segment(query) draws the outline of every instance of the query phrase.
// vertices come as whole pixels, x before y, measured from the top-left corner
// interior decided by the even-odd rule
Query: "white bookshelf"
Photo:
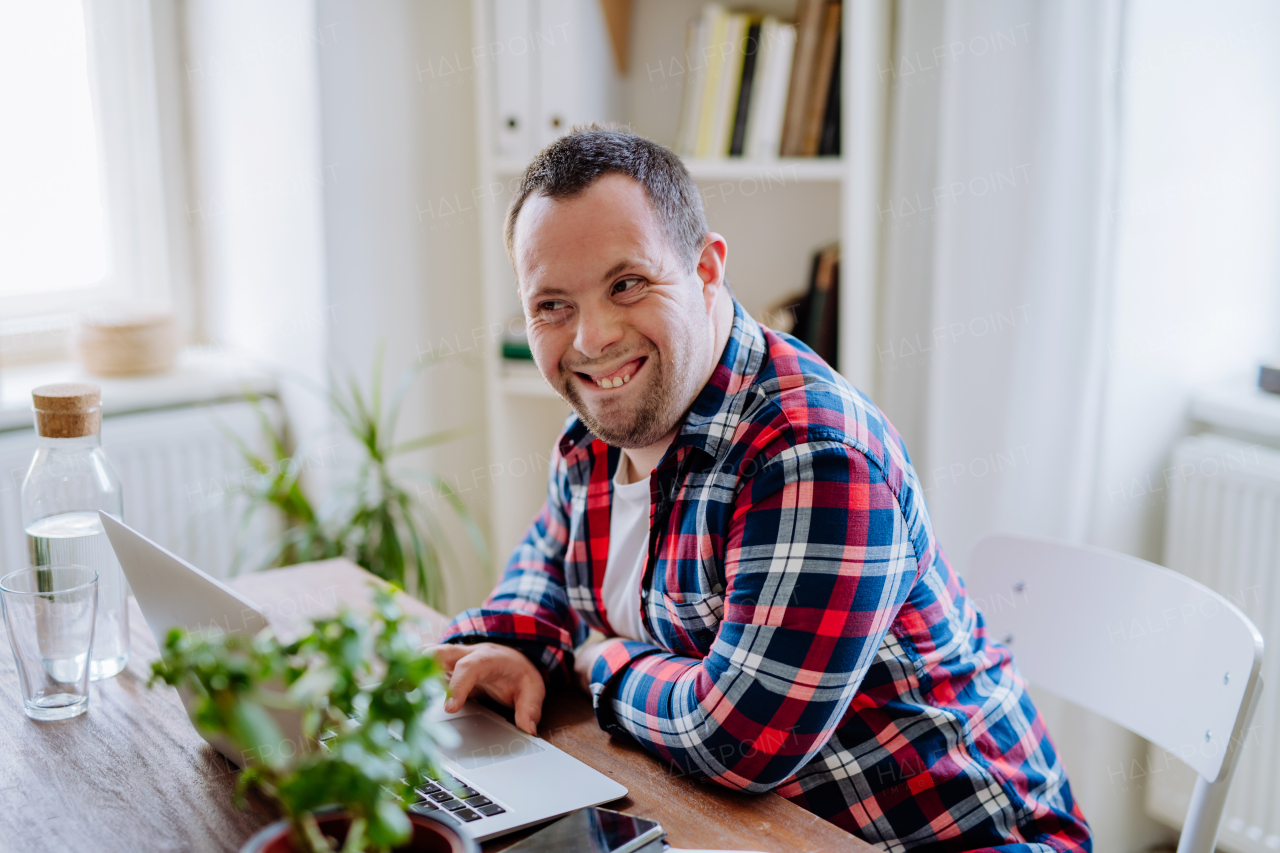
[[[877,206],[880,201],[887,91],[879,70],[890,65],[891,0],[844,0],[842,80],[842,157],[807,158],[685,160],[691,174],[702,189],[709,227],[725,236],[729,247],[727,276],[739,300],[755,316],[806,285],[813,250],[837,239],[842,245],[840,318],[841,372],[869,391],[875,355],[872,336],[880,235]],[[504,561],[545,499],[547,458],[569,410],[531,364],[502,359],[496,345],[485,354],[491,463],[528,473],[493,480],[490,497],[496,559]],[[686,24],[706,4],[700,0],[647,0],[633,4],[629,75],[607,82],[615,93],[613,113],[590,118],[627,122],[636,132],[669,146],[675,143],[680,110],[682,81],[654,70],[670,67],[670,59],[683,54]],[[478,186],[503,186],[503,191],[480,198],[485,322],[502,325],[521,311],[513,274],[502,243],[502,223],[511,192],[528,159],[498,156],[495,131],[493,66],[477,62]],[[471,0],[476,44],[489,42],[492,31],[493,0]],[[794,19],[794,0],[767,0],[761,3],[726,3]],[[611,66],[600,69],[602,75],[614,74]]]
[[[546,381],[533,363],[509,359],[501,359],[500,388],[502,393],[512,396],[559,399],[555,391]]]

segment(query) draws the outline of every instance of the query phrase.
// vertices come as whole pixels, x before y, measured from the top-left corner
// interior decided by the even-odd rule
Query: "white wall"
[[[329,419],[325,402],[293,379],[325,389],[328,369],[369,383],[376,347],[385,345],[383,377],[387,395],[401,371],[447,338],[466,337],[481,324],[478,224],[464,214],[443,220],[424,214],[443,196],[468,196],[476,180],[472,79],[460,74],[442,82],[425,70],[440,66],[440,57],[470,53],[470,7],[464,2],[425,4],[403,0],[373,4],[330,0],[289,0],[270,4],[191,0],[186,7],[187,72],[195,153],[196,198],[191,211],[200,239],[207,326],[212,343],[233,348],[280,370],[291,422],[301,441],[338,442],[349,465],[355,449]],[[482,370],[475,355],[425,369],[402,411],[397,439],[405,440],[440,429],[475,424],[474,436],[403,460],[453,479],[485,466]],[[458,559],[448,583],[450,609],[477,602],[492,587],[494,567],[478,564],[456,525],[447,525]],[[345,475],[338,469],[312,471],[318,499]],[[485,495],[476,491],[464,496],[482,528],[487,524]],[[445,519],[451,515],[443,501],[430,503]]]
[[[1112,326],[1108,346],[1108,388],[1102,432],[1099,485],[1091,536],[1097,544],[1160,561],[1165,509],[1163,474],[1173,442],[1188,430],[1187,401],[1195,385],[1240,374],[1255,382],[1259,364],[1280,354],[1280,57],[1280,6],[1265,0],[1226,0],[1219,2],[1136,0],[1129,5],[1123,78],[1126,101],[1120,186],[1114,217],[1118,237]]]
[[[426,69],[440,67],[440,57],[470,54],[470,8],[463,2],[425,4],[404,0],[372,4],[343,0],[318,0],[317,20],[331,39],[318,50],[323,152],[336,177],[324,187],[328,292],[333,307],[329,351],[335,367],[368,381],[376,346],[385,345],[384,383],[389,389],[401,371],[426,353],[439,352],[441,339],[468,338],[482,325],[478,223],[464,214],[445,218],[435,216],[441,196],[469,198],[477,177],[473,90],[469,76],[456,75],[444,85]],[[466,481],[471,470],[485,466],[483,370],[475,352],[426,369],[406,402],[398,436],[406,440],[435,430],[474,425],[473,435],[431,453],[415,454],[405,462]],[[474,603],[490,590],[495,576],[491,567],[478,565],[459,536],[454,536],[460,571],[451,577],[449,603],[455,610]],[[479,491],[464,494],[473,514],[485,524],[488,503]],[[429,505],[449,518],[445,503],[428,497]]]
[[[315,54],[317,28],[311,0],[257,3],[252,0],[189,0],[186,6],[186,71],[195,166],[193,196],[188,212],[199,233],[204,324],[210,342],[233,348],[284,373],[322,384],[331,308],[325,288],[323,185],[334,175],[322,158],[319,133],[319,93]],[[292,421],[303,434],[326,426],[328,417],[319,399],[289,383],[283,390]]]

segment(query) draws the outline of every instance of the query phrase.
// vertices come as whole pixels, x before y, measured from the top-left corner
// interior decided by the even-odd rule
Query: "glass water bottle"
[[[122,495],[119,477],[101,448],[100,433],[101,410],[99,386],[85,383],[67,383],[41,386],[32,392],[38,447],[21,489],[22,511],[30,566],[77,564],[98,572],[98,605],[90,668],[91,680],[113,677],[127,665],[130,651],[126,580],[97,513],[101,510],[122,517]]]

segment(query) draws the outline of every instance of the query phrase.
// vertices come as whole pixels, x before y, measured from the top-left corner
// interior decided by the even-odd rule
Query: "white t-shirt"
[[[646,630],[640,612],[640,592],[647,560],[650,523],[650,484],[648,476],[634,483],[620,483],[616,474],[613,485],[609,546],[605,578],[602,585],[602,597],[609,623],[617,634],[623,638],[651,643],[653,639]],[[624,458],[618,466],[619,475],[628,463]]]

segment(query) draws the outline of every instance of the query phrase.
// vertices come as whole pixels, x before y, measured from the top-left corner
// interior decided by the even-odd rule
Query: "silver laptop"
[[[415,808],[454,825],[479,842],[581,808],[602,804],[625,796],[628,789],[539,738],[529,736],[483,706],[469,701],[455,714],[438,713],[440,719],[448,721],[459,736],[459,745],[445,750],[445,768],[459,783],[427,787]],[[241,594],[190,565],[110,515],[99,512],[104,528],[157,644],[161,646],[168,631],[176,626],[192,631],[215,629],[232,633],[255,634],[270,623],[256,604]],[[287,739],[301,738],[298,717],[280,714],[276,719]],[[238,765],[243,758],[226,742],[215,738],[209,743]],[[185,706],[191,710],[191,696],[180,691]]]

